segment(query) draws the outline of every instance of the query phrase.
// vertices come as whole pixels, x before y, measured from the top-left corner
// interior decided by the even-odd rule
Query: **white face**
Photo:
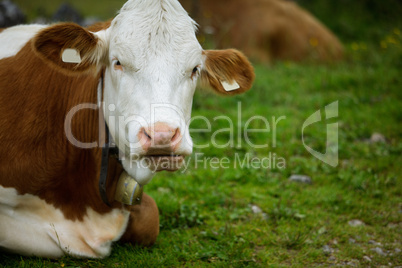
[[[100,68],[104,68],[103,109],[111,133],[124,157],[122,161],[124,169],[141,184],[147,184],[157,170],[177,170],[184,161],[183,157],[192,153],[192,143],[189,133],[192,101],[197,79],[200,72],[204,82],[220,95],[237,95],[250,89],[255,76],[252,65],[242,53],[234,49],[220,50],[202,50],[195,36],[195,24],[176,0],[129,0],[107,29],[93,32],[71,23],[63,23],[50,26],[39,32],[32,41],[35,54],[56,69],[71,75],[78,75],[89,72],[99,73]],[[90,29],[105,29],[108,23],[103,23]],[[79,52],[70,59],[70,52],[74,51]]]
[[[166,168],[152,166],[147,167],[152,161],[156,162],[164,159],[168,162],[181,161],[181,157],[192,153],[192,144],[188,126],[191,115],[192,100],[199,72],[203,63],[202,49],[195,36],[195,24],[177,1],[128,1],[104,34],[108,47],[108,64],[105,71],[104,86],[104,102],[105,118],[108,123],[110,131],[120,149],[125,155],[123,166],[138,182],[144,184],[148,183],[154,174],[155,169],[176,169],[171,166]]]

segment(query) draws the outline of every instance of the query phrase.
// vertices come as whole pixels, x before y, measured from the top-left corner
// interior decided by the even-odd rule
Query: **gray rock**
[[[388,255],[381,249],[382,248],[377,247],[375,248],[370,249],[379,255],[384,256]]]
[[[334,248],[333,250],[329,245],[324,245],[323,248],[323,253],[327,255],[328,255],[334,252]]]
[[[250,204],[249,206],[251,210],[254,214],[258,214],[262,216],[263,219],[267,220],[269,218],[268,214],[264,213],[262,209],[256,205],[252,205]]]
[[[172,189],[163,187],[159,187],[158,186],[157,191],[161,193],[167,194],[171,192],[171,190]]]
[[[0,4],[0,28],[3,28],[12,26],[25,23],[25,17],[24,13],[20,10],[18,6],[9,0],[3,0]]]
[[[373,143],[386,143],[386,140],[385,136],[379,133],[373,133],[370,139],[370,142]]]
[[[359,262],[357,260],[353,259],[351,260],[353,261],[346,262],[346,266],[357,267]]]
[[[352,238],[349,238],[349,243],[354,244],[356,243],[356,240]]]
[[[328,261],[336,261],[336,257],[334,256],[330,256],[328,259]]]
[[[292,175],[289,177],[289,181],[299,182],[301,183],[310,184],[312,183],[312,179],[308,176],[304,175],[298,175],[294,174],[296,175]]]
[[[398,227],[398,224],[392,223],[388,223],[387,226],[387,228],[394,229]]]
[[[397,254],[401,252],[401,249],[397,248],[396,249],[395,247],[394,252]]]
[[[359,226],[363,226],[365,225],[364,222],[360,221],[362,220],[355,219],[354,220],[350,220],[348,223],[350,226],[355,227]]]
[[[368,243],[369,244],[376,245],[377,246],[381,246],[382,244],[373,240],[369,240]]]
[[[363,260],[368,261],[366,262],[371,262],[371,258],[367,256],[363,256]]]
[[[254,214],[258,214],[262,213],[262,209],[255,205],[250,205],[250,207],[252,211]]]

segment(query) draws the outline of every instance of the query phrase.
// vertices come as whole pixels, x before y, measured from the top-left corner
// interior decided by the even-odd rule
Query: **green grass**
[[[402,157],[402,75],[402,35],[397,29],[387,27],[374,29],[380,36],[346,43],[347,59],[343,62],[331,65],[298,64],[285,62],[270,66],[255,65],[257,77],[253,90],[244,95],[231,98],[222,98],[201,90],[195,96],[193,116],[204,115],[212,121],[212,132],[229,126],[225,120],[212,120],[223,113],[233,119],[236,127],[238,101],[242,106],[242,127],[251,116],[260,115],[267,118],[287,116],[276,125],[276,148],[272,144],[273,133],[250,133],[251,142],[258,144],[269,143],[269,148],[254,149],[242,139],[242,146],[236,147],[196,149],[192,157],[197,153],[203,153],[205,157],[228,157],[233,164],[236,155],[267,156],[270,152],[285,159],[287,168],[257,169],[253,168],[205,169],[193,162],[186,172],[159,173],[145,189],[157,202],[161,216],[161,233],[155,246],[146,249],[129,245],[115,245],[111,256],[103,260],[79,260],[68,257],[57,260],[24,257],[0,253],[0,267],[116,267],[197,266],[238,267],[242,266],[261,267],[280,267],[287,266],[304,267],[355,264],[362,267],[387,265],[392,266],[402,265],[402,253],[395,253],[395,248],[401,249],[402,234],[401,167]],[[302,124],[312,113],[335,101],[339,101],[339,117],[329,122],[339,122],[339,165],[334,168],[317,160],[304,149],[301,137]],[[307,131],[306,142],[315,149],[323,151],[325,147],[326,123],[318,123]],[[311,176],[313,184],[290,183],[287,178],[294,173]],[[193,133],[195,144],[207,144],[212,140],[209,133]],[[369,143],[370,136],[375,132],[382,133],[386,138],[386,143]],[[372,251],[376,247],[370,240],[380,243],[383,250],[394,254],[382,256]],[[216,136],[217,143],[223,144],[228,140],[228,131]],[[362,220],[366,225],[353,227],[347,223],[354,219]],[[253,214],[250,204],[259,206],[265,214]],[[262,121],[254,120],[249,127],[263,128]],[[201,121],[195,121],[193,127],[206,127]],[[322,249],[326,244],[333,250],[331,254]],[[366,261],[363,256],[370,256],[371,262]]]
[[[79,11],[84,17],[90,16],[94,16],[104,20],[114,17],[117,12],[122,6],[126,1],[124,0],[85,0],[87,1],[79,0],[16,0],[12,2],[14,2],[19,6],[26,15],[28,22],[38,17],[51,18],[52,16],[57,10],[62,3],[67,3],[71,5]]]

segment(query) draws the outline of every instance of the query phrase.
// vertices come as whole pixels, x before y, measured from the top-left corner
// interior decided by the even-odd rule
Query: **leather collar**
[[[108,168],[109,158],[112,155],[118,158],[118,150],[113,144],[113,140],[110,134],[109,129],[105,120],[105,132],[107,140],[107,141],[102,148],[101,168],[100,172],[99,185],[99,189],[100,195],[104,203],[110,207],[111,206],[108,199],[106,191],[106,184],[108,172]]]

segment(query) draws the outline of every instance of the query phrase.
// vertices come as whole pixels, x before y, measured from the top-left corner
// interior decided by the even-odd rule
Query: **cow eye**
[[[115,60],[114,64],[114,68],[115,70],[119,70],[122,71],[123,69],[123,68],[119,60]]]
[[[199,69],[199,65],[197,65],[197,66],[193,68],[191,76],[191,80],[192,79],[198,74]]]

